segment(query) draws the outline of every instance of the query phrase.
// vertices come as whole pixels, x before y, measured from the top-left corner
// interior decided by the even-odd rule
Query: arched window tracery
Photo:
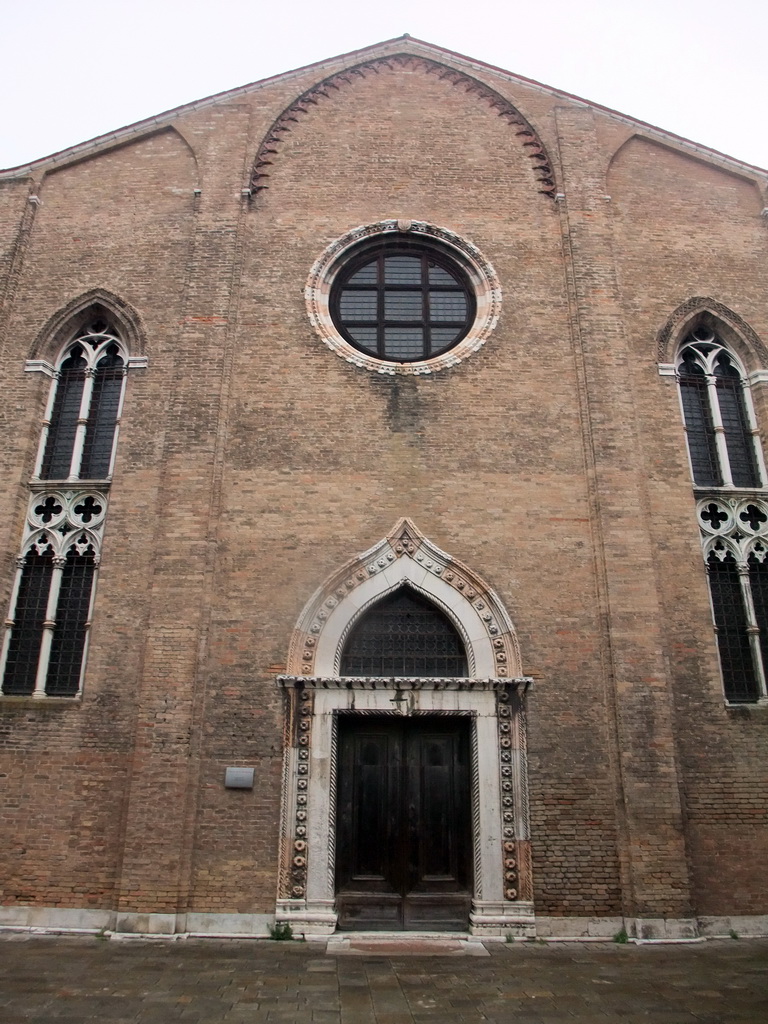
[[[32,491],[0,653],[0,692],[3,696],[76,698],[81,692],[101,545],[128,366],[146,365],[144,357],[130,357],[119,325],[107,308],[98,302],[76,314],[55,365],[37,359],[26,366],[53,375],[32,480]]]

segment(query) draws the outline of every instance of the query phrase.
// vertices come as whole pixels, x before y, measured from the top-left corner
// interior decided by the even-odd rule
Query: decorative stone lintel
[[[280,675],[275,678],[279,686],[286,689],[305,687],[314,689],[351,690],[419,690],[498,691],[510,688],[525,694],[533,684],[533,677],[497,678],[423,677],[325,677],[312,676]]]

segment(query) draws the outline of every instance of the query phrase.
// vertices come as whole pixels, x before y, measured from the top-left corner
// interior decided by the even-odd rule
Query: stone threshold
[[[475,956],[486,957],[490,955],[483,942],[466,934],[458,933],[378,932],[354,932],[352,933],[336,933],[327,939],[326,955],[333,956],[341,955],[394,957],[407,956]]]

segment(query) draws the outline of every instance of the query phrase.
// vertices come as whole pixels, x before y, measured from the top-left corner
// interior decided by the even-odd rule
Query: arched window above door
[[[409,587],[401,587],[369,608],[354,626],[345,644],[341,658],[340,675],[346,676],[405,677],[466,677],[468,673],[466,653],[463,642],[455,626],[441,609]]]

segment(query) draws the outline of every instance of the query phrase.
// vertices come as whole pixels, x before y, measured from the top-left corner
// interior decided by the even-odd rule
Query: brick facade
[[[126,344],[149,365],[128,372],[82,699],[0,698],[0,823],[8,851],[0,866],[0,922],[58,922],[53,911],[99,911],[84,920],[132,930],[232,930],[235,914],[263,933],[278,897],[286,696],[274,679],[288,670],[293,629],[314,592],[346,562],[387,536],[402,516],[491,587],[515,626],[522,674],[536,681],[525,697],[533,900],[536,918],[620,922],[683,923],[692,933],[713,919],[768,916],[766,706],[725,706],[674,375],[659,376],[658,363],[673,362],[679,332],[660,359],[658,339],[684,302],[703,296],[752,330],[731,345],[749,373],[765,368],[764,351],[742,339],[767,340],[765,173],[568,96],[411,39],[400,39],[195,104],[111,137],[0,176],[0,327],[3,431],[0,602],[7,607],[51,377],[23,370],[27,359],[56,361],[69,309],[92,300],[122,316]],[[373,373],[331,353],[310,324],[303,294],[310,268],[329,244],[357,227],[390,220],[427,222],[469,240],[493,266],[503,293],[500,320],[483,346],[454,366],[426,375]],[[224,768],[254,766],[253,790],[225,789]],[[758,422],[768,426],[768,383],[752,386]]]

